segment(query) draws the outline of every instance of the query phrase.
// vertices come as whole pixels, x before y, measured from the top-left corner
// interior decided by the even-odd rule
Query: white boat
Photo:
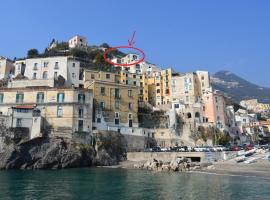
[[[247,159],[244,155],[242,156],[237,157],[236,156],[235,161],[239,163],[239,162],[243,162]]]

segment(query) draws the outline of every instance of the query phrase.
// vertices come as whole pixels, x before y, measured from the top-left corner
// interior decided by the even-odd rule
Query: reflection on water
[[[247,177],[227,176],[203,174],[177,173],[156,173],[147,171],[116,169],[95,168],[93,169],[74,169],[54,171],[41,170],[39,171],[0,171],[0,199],[93,199],[179,199],[188,199],[192,200],[215,199],[221,200],[230,199],[270,199],[270,184],[269,180],[252,177]]]

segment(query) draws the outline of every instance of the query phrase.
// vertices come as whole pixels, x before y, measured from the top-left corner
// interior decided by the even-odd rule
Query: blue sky
[[[208,70],[212,73],[221,70],[229,70],[251,81],[270,88],[270,1],[266,0],[228,0],[224,1],[210,0],[165,0],[139,0],[135,1],[125,0],[48,0],[44,1],[30,0],[10,0],[1,2],[1,8],[0,17],[1,21],[0,42],[0,55],[11,57],[23,57],[29,48],[36,48],[43,51],[53,37],[59,41],[67,40],[73,35],[78,34],[86,36],[89,43],[98,45],[105,42],[113,46],[125,45],[131,36],[133,31],[136,31],[135,46],[144,50],[147,60],[164,67],[171,66],[176,70],[182,72],[197,70]]]

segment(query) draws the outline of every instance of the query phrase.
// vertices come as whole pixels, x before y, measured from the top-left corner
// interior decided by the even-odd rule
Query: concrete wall
[[[200,161],[205,162],[210,162],[224,160],[230,159],[236,157],[237,154],[234,152],[128,152],[127,155],[127,160],[130,161],[134,161],[136,162],[150,160],[154,159],[161,160],[165,162],[169,162],[175,158],[178,157],[184,157],[196,159],[200,158]]]

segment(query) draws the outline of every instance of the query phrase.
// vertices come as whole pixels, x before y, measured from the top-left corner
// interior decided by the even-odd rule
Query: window
[[[74,69],[76,65],[76,64],[74,62],[72,65]]]
[[[83,120],[78,120],[78,131],[81,132],[83,131]]]
[[[72,73],[72,78],[75,78],[75,73]]]
[[[18,118],[17,117],[16,123],[16,127],[22,127],[22,119]]]
[[[63,93],[58,93],[57,96],[57,102],[59,103],[63,103],[64,101],[65,94]]]
[[[128,103],[128,109],[131,110],[132,110],[132,106],[133,107],[132,103]]]
[[[62,117],[63,115],[63,113],[62,106],[57,106],[57,117]]]
[[[134,81],[133,84],[134,85],[136,86],[136,81]]]
[[[160,93],[160,89],[157,89],[157,93]]]
[[[48,72],[46,71],[44,71],[42,77],[44,79],[48,79]]]
[[[100,104],[100,108],[103,109],[105,108],[105,102],[101,101]]]
[[[0,103],[3,103],[4,94],[1,93],[0,96]]]
[[[59,63],[57,62],[55,62],[55,67],[53,68],[58,69],[59,69]]]
[[[202,75],[201,80],[204,80],[204,76],[203,77]]]
[[[160,83],[157,83],[156,86],[160,86]]]
[[[166,88],[166,94],[169,94],[170,93],[168,88],[167,90]]]
[[[84,112],[83,108],[79,108],[78,114],[79,112],[79,118],[83,118],[84,116]]]
[[[186,96],[186,102],[189,102],[189,96]]]
[[[101,87],[100,89],[100,93],[101,95],[105,95],[105,87]]]
[[[215,96],[215,101],[218,102],[218,98],[216,97]]]
[[[95,79],[95,74],[91,74],[91,79]]]
[[[54,79],[57,79],[58,77],[58,76],[57,72],[54,72]]]
[[[37,70],[38,66],[38,63],[34,63],[34,68],[32,69]]]
[[[136,78],[136,75],[133,75],[133,78]]]
[[[132,90],[128,90],[128,96],[131,97],[132,97]]]
[[[174,104],[174,108],[179,108],[179,104]]]
[[[129,120],[130,119],[132,119],[132,114],[130,112],[128,115]]]
[[[36,98],[36,102],[39,103],[44,103],[44,93],[42,92],[38,92]]]
[[[115,124],[118,125],[120,123],[119,114],[117,111],[115,114]]]
[[[81,103],[85,103],[85,94],[78,94],[78,102]]]
[[[48,62],[44,62],[43,66],[44,68],[48,67]]]
[[[115,109],[119,109],[120,107],[120,101],[116,100],[115,103]]]
[[[115,98],[120,98],[120,89],[119,88],[115,88]]]
[[[101,118],[98,117],[97,119],[97,123],[101,123]]]
[[[16,103],[23,103],[24,95],[25,94],[16,94]]]
[[[37,73],[33,73],[33,79],[36,79],[37,77]]]
[[[128,80],[126,80],[126,85],[128,85]]]
[[[106,79],[110,79],[110,74],[106,74]]]

